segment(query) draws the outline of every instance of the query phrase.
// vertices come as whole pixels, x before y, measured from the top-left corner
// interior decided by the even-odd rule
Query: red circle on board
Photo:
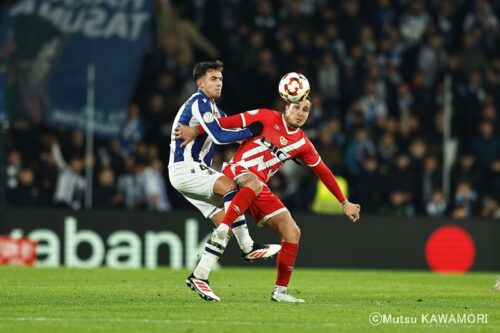
[[[475,260],[476,250],[475,242],[467,231],[462,228],[455,226],[445,226],[435,230],[430,236],[427,241],[425,249],[425,254],[428,265],[433,271],[443,273],[463,273],[468,271],[472,266]]]

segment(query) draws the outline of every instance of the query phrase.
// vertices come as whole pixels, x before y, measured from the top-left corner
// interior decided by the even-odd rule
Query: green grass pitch
[[[211,285],[222,301],[218,303],[205,302],[183,285],[188,272],[165,269],[150,270],[72,269],[51,269],[12,267],[0,267],[0,332],[172,332],[344,332],[500,332],[500,292],[490,290],[496,279],[495,273],[470,273],[463,275],[439,275],[428,272],[400,271],[296,269],[291,284],[292,293],[306,300],[306,304],[290,304],[274,303],[269,300],[275,273],[273,269],[261,268],[224,268],[211,274]],[[421,316],[434,314],[487,314],[487,323],[451,323],[441,324],[422,322]],[[391,322],[372,326],[368,316],[374,312],[390,316]],[[400,316],[417,319],[417,323],[393,323]]]

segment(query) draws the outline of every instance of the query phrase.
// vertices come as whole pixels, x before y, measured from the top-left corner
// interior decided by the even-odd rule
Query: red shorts
[[[271,192],[267,185],[265,184],[261,192],[252,203],[247,211],[256,223],[260,226],[271,218],[283,212],[288,212],[288,210],[277,196]],[[222,173],[233,180],[246,173],[251,173],[249,170],[239,165],[226,163],[223,168]]]

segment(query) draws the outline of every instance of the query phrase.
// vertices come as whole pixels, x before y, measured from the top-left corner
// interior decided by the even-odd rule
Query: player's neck
[[[283,115],[284,124],[286,125],[289,131],[295,131],[299,128],[295,126],[289,124],[288,119],[286,116],[287,115]]]

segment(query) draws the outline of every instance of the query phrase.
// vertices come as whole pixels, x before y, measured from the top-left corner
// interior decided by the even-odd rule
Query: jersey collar
[[[290,130],[285,120],[284,114],[282,114],[282,121],[285,129],[288,135],[289,134],[295,134],[301,129],[299,128],[298,128],[294,130]]]
[[[198,93],[200,94],[202,98],[207,98],[208,100],[208,96],[199,88],[198,87],[197,93]]]

